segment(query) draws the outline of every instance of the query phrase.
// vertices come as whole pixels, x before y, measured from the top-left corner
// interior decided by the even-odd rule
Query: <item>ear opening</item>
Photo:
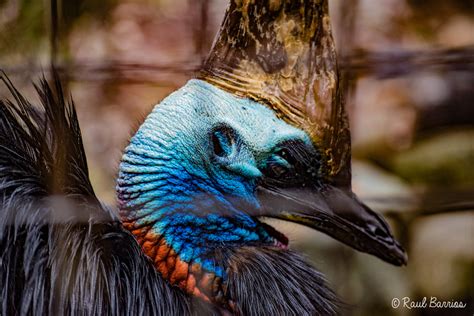
[[[227,157],[231,155],[234,149],[236,138],[235,131],[230,127],[226,125],[222,125],[213,129],[211,133],[211,140],[213,148],[213,152],[215,156],[222,157]]]

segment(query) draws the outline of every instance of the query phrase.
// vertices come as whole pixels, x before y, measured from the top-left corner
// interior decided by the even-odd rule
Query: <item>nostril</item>
[[[390,237],[389,234],[381,228],[372,224],[368,224],[369,232],[373,235],[377,237],[382,238],[387,240],[391,239],[391,235]]]
[[[388,236],[385,231],[384,231],[381,229],[377,227],[375,230],[375,235],[386,238],[387,236],[388,238]]]

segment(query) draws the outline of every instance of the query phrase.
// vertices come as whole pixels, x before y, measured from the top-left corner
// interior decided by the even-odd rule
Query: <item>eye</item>
[[[221,126],[214,129],[211,134],[211,140],[213,147],[213,151],[214,155],[221,157],[226,157],[232,155],[233,149],[235,142],[235,133],[230,127],[226,126]]]
[[[289,154],[288,149],[284,148],[276,152],[277,155],[281,157],[286,161],[287,161],[290,155]]]
[[[267,176],[274,178],[281,178],[291,170],[293,166],[288,160],[290,156],[287,149],[285,148],[279,150],[272,155],[269,159],[266,172]]]
[[[269,172],[272,177],[277,178],[278,178],[284,175],[288,170],[288,169],[279,164],[271,163],[269,169],[270,172]]]

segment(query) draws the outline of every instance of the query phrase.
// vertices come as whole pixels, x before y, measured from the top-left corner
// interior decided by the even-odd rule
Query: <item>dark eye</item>
[[[235,141],[234,140],[234,133],[232,129],[226,126],[221,126],[214,129],[211,134],[211,139],[213,147],[213,151],[216,156],[222,157],[226,157],[232,154]]]
[[[276,154],[283,158],[283,159],[287,160],[289,156],[289,154],[288,149],[284,148],[276,152]]]
[[[295,152],[291,153],[290,149],[285,147],[281,149],[276,152],[277,155],[282,158],[282,159],[288,167],[291,167],[297,163],[297,159],[295,156]]]
[[[276,179],[282,177],[289,172],[292,168],[292,164],[288,160],[290,156],[287,149],[280,149],[271,156],[268,162],[266,173],[268,177],[269,176]]]
[[[281,165],[273,163],[273,164],[270,165],[270,175],[275,178],[278,178],[284,175],[288,170],[287,168]]]

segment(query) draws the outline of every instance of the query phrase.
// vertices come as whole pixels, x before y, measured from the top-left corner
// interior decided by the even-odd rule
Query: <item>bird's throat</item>
[[[190,263],[181,259],[179,254],[169,245],[164,237],[153,232],[152,226],[147,226],[136,228],[133,222],[124,222],[124,227],[130,230],[137,240],[145,254],[152,260],[155,267],[162,277],[172,285],[177,286],[187,293],[207,301],[222,303],[224,290],[223,286],[222,277],[213,272],[206,271],[199,262]]]

